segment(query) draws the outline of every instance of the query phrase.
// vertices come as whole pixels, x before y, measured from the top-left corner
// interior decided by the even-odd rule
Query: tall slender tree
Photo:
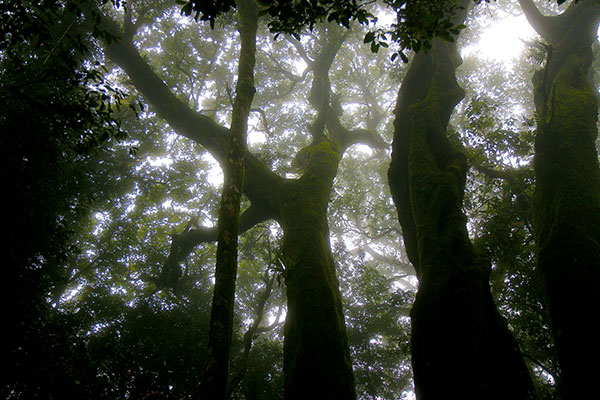
[[[389,183],[398,212],[408,256],[415,268],[420,283],[411,315],[412,338],[411,347],[415,388],[419,400],[448,398],[450,390],[455,390],[459,397],[471,399],[528,399],[534,396],[533,383],[518,348],[494,303],[489,286],[490,262],[470,241],[462,208],[468,166],[467,159],[459,144],[447,137],[448,122],[455,107],[465,94],[456,81],[455,70],[461,62],[455,42],[435,39],[431,51],[416,54],[401,85],[395,112],[393,153],[389,174]],[[470,0],[460,2],[462,8],[455,16],[455,23],[460,23],[465,19]]]
[[[573,1],[566,10],[557,16],[544,16],[531,0],[520,0],[521,7],[530,23],[544,41],[547,53],[544,67],[533,75],[534,99],[537,115],[537,127],[534,164],[536,181],[534,212],[534,229],[538,267],[542,280],[562,373],[561,381],[567,399],[590,399],[596,397],[598,392],[595,383],[596,369],[590,366],[600,355],[600,347],[597,342],[600,335],[600,301],[596,295],[600,274],[600,171],[595,143],[597,136],[597,94],[590,80],[590,68],[592,60],[592,45],[596,39],[600,15],[600,4],[593,0]]]
[[[219,213],[218,230],[218,241],[216,261],[215,283],[209,332],[208,352],[205,371],[205,376],[202,388],[202,398],[206,400],[213,399],[226,399],[230,352],[233,327],[235,295],[235,286],[238,265],[237,248],[239,229],[239,219],[244,171],[244,157],[247,145],[248,118],[255,91],[254,82],[254,74],[258,12],[256,0],[243,0],[238,2],[238,19],[240,38],[240,54],[238,66],[238,78],[226,156],[223,162],[223,167],[225,176]]]

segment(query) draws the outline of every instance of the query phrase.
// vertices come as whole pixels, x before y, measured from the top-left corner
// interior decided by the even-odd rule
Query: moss
[[[556,50],[543,70],[536,75],[536,106],[539,117],[534,160],[536,179],[534,214],[534,228],[537,258],[546,298],[546,307],[550,315],[560,363],[563,372],[562,381],[569,398],[585,398],[595,390],[593,383],[595,378],[582,361],[583,354],[591,360],[600,357],[597,342],[600,331],[591,320],[600,313],[600,302],[595,294],[600,277],[600,170],[595,144],[597,133],[597,104],[595,90],[588,79],[591,53],[590,45],[583,45],[595,37],[595,28],[588,39],[584,34],[561,36],[562,42],[553,46]],[[572,27],[572,31],[583,32],[587,28],[582,24]],[[542,87],[543,82],[545,76],[547,88]]]
[[[462,97],[463,92],[457,85],[453,67],[448,49],[445,45],[442,51],[436,50],[436,67],[429,93],[426,99],[411,106],[410,111],[411,125],[408,169],[410,197],[416,228],[421,278],[430,273],[441,273],[437,271],[430,271],[452,252],[452,246],[458,243],[467,243],[468,239],[464,228],[466,220],[461,210],[467,171],[466,157],[451,144],[446,135],[447,118],[456,104]],[[459,252],[466,247],[462,245],[454,251]]]
[[[547,114],[543,115],[538,127],[535,162],[537,183],[536,190],[536,236],[539,250],[546,246],[552,235],[557,229],[574,229],[578,231],[587,224],[580,225],[580,220],[587,222],[589,217],[596,221],[595,213],[600,212],[600,173],[595,142],[597,131],[597,104],[594,90],[587,80],[584,60],[580,57],[569,57],[556,75],[547,104]]]
[[[411,347],[416,391],[419,399],[440,399],[448,396],[448,388],[460,380],[462,395],[467,398],[499,399],[503,398],[528,399],[533,390],[531,379],[517,347],[493,302],[489,287],[489,261],[477,253],[470,242],[466,228],[467,221],[462,209],[467,169],[467,158],[447,137],[448,120],[452,111],[463,95],[454,75],[457,60],[454,46],[438,41],[434,50],[434,72],[427,97],[410,106],[410,124],[396,122],[395,126],[409,127],[409,144],[407,170],[411,212],[415,225],[419,270],[419,290],[411,313],[412,339]]]
[[[280,218],[285,232],[282,246],[283,256],[286,261],[286,282],[288,302],[288,311],[286,319],[284,352],[285,388],[285,397],[289,399],[321,398],[336,399],[355,399],[354,382],[339,287],[329,241],[329,231],[327,223],[327,210],[329,198],[341,156],[327,139],[302,149],[304,174],[298,180],[287,181],[280,194]]]
[[[340,159],[340,154],[334,148],[334,147],[329,140],[324,140],[315,144],[314,143],[299,150],[292,163],[293,167],[301,171],[306,171],[309,167],[313,168],[320,167],[324,164],[329,167],[334,166],[336,170]]]

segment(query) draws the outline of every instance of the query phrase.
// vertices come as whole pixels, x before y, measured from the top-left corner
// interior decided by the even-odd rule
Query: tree
[[[2,307],[7,337],[2,346],[2,362],[6,371],[0,393],[34,397],[48,390],[58,389],[64,397],[85,397],[94,390],[93,373],[85,364],[86,357],[82,340],[76,339],[75,318],[54,315],[49,304],[73,271],[65,264],[78,251],[72,242],[93,204],[103,200],[107,191],[119,185],[109,178],[111,167],[127,165],[128,152],[111,151],[108,146],[126,135],[119,127],[119,114],[124,115],[123,93],[106,84],[99,61],[93,55],[93,39],[83,28],[71,2],[51,1],[24,1],[1,3],[0,71],[1,75],[0,96],[3,105],[0,117],[0,127],[2,131],[0,184],[7,194],[5,201],[8,212],[3,216],[2,241],[5,249],[4,276],[2,283]],[[78,371],[87,385],[77,387],[67,383]],[[109,38],[99,29],[94,33]],[[63,352],[63,359],[53,356]],[[101,159],[104,165],[95,167]]]
[[[311,68],[314,75],[309,102],[318,113],[310,128],[312,143],[299,152],[294,161],[302,175],[296,179],[285,179],[276,175],[250,153],[245,156],[244,192],[252,203],[241,217],[240,227],[242,231],[262,221],[273,218],[279,222],[284,232],[282,251],[288,302],[284,351],[285,389],[286,398],[322,397],[339,398],[355,398],[354,387],[340,294],[329,242],[326,211],[329,197],[339,162],[346,149],[356,143],[362,142],[377,147],[382,143],[373,132],[364,129],[348,130],[339,122],[340,112],[331,93],[328,73],[343,39],[337,29],[331,27],[323,31],[319,52],[311,62]],[[106,55],[126,71],[135,86],[180,135],[190,138],[210,150],[219,161],[223,162],[229,130],[210,119],[191,110],[171,93],[161,80],[142,59],[131,41],[134,31],[119,32],[112,22],[105,21],[122,39],[105,45]],[[191,229],[182,240],[194,245],[207,240],[202,229]]]
[[[227,152],[224,161],[225,180],[219,213],[218,230],[218,240],[215,283],[209,338],[209,345],[202,399],[225,399],[227,395],[228,367],[231,342],[235,295],[235,284],[237,273],[237,245],[239,230],[239,222],[240,204],[244,179],[244,157],[246,149],[248,118],[254,93],[254,70],[256,46],[256,35],[258,20],[258,11],[254,0],[239,3],[240,58],[238,68],[238,79]]]
[[[446,136],[449,119],[455,106],[465,94],[456,81],[455,70],[461,60],[454,43],[435,40],[429,54],[419,52],[414,58],[401,86],[395,111],[393,154],[389,174],[390,185],[402,227],[407,254],[415,268],[420,282],[411,315],[411,351],[416,392],[419,399],[435,399],[444,397],[448,389],[459,382],[461,395],[467,398],[531,398],[534,394],[532,382],[517,346],[496,308],[489,287],[490,261],[473,246],[466,229],[466,220],[462,207],[468,166],[466,157],[459,144]],[[459,21],[465,18],[468,2],[463,2],[464,10],[455,18]]]
[[[517,380],[527,381],[518,354],[490,300],[494,296],[530,366],[547,381],[558,376],[555,359],[549,349],[536,288],[529,276],[533,270],[528,197],[533,178],[526,165],[531,150],[532,118],[520,125],[511,120],[517,113],[509,104],[524,105],[522,74],[506,79],[490,75],[498,69],[472,63],[460,70],[467,95],[461,106],[453,107],[460,94],[454,82],[454,45],[437,41],[409,67],[389,59],[399,48],[387,41],[395,27],[375,28],[364,47],[365,29],[356,26],[350,32],[315,22],[311,30],[274,40],[262,23],[257,28],[254,74],[257,91],[245,120],[248,124],[250,152],[245,156],[245,184],[241,204],[238,268],[229,329],[221,331],[231,337],[228,398],[277,399],[286,395],[320,396],[306,367],[293,370],[296,354],[306,362],[337,357],[347,378],[351,359],[355,385],[332,376],[326,369],[315,370],[345,397],[373,398],[398,399],[412,390],[408,351],[409,308],[416,285],[413,269],[397,242],[401,234],[385,180],[387,165],[385,143],[372,134],[383,124],[391,125],[394,94],[404,75],[403,95],[410,86],[422,89],[423,98],[403,115],[416,127],[436,125],[429,136],[437,139],[439,152],[420,146],[432,158],[413,157],[412,174],[429,173],[426,184],[447,183],[449,201],[436,203],[455,220],[444,224],[466,251],[451,247],[443,255],[458,255],[479,274],[461,286],[475,289],[462,297],[469,306],[481,305],[482,313],[498,324],[479,324],[502,339],[509,351],[490,350],[493,356],[515,359]],[[93,48],[99,60],[106,56],[106,78],[136,98],[135,84],[153,101],[139,119],[123,118],[120,127],[128,133],[126,143],[111,145],[111,153],[97,152],[82,172],[67,151],[61,171],[80,171],[76,181],[89,183],[94,202],[85,202],[85,190],[62,199],[79,203],[82,216],[64,241],[73,251],[59,259],[47,285],[29,290],[43,309],[44,324],[27,326],[28,340],[13,345],[44,356],[46,362],[16,363],[5,387],[15,398],[30,398],[42,393],[48,397],[120,398],[129,397],[196,398],[205,387],[199,387],[207,354],[210,298],[215,274],[215,243],[218,239],[219,170],[206,148],[225,165],[234,130],[232,107],[237,97],[235,64],[241,45],[234,26],[240,15],[220,11],[211,24],[195,24],[166,2],[135,1],[123,9],[88,10],[88,17],[124,40]],[[426,300],[452,292],[450,275],[425,273],[413,320],[421,328],[426,321],[458,334],[431,357],[439,365],[451,358],[453,377],[424,384],[424,356],[438,337],[422,329],[415,334],[417,387],[422,397],[441,386],[445,396],[456,386],[468,386],[461,372],[475,370],[472,381],[484,381],[486,360],[463,351],[479,333],[450,318],[427,321]],[[458,166],[446,176],[457,177],[453,183],[421,165],[444,154]],[[298,352],[299,337],[311,346],[315,338],[336,339],[343,345],[308,354]],[[328,315],[305,307],[314,304],[330,312],[328,333],[308,329],[314,315]],[[439,107],[432,100],[439,93],[431,83],[449,83],[452,100]],[[17,132],[19,119],[38,129],[49,124],[20,112],[13,125]],[[353,137],[374,144],[376,152],[366,146],[347,148],[343,138]],[[428,227],[426,245],[436,245],[445,235],[435,235]],[[435,116],[434,108],[455,114],[450,123]],[[285,284],[295,304],[287,310],[282,291]],[[484,277],[490,260],[484,260],[482,248],[491,253],[491,278]],[[37,186],[46,194],[56,180],[46,179]],[[328,295],[334,302],[315,302],[309,294]],[[473,43],[471,22],[460,40]],[[426,17],[431,2],[408,2],[406,7],[421,4]],[[28,202],[37,213],[45,208],[42,200]],[[111,63],[109,55],[126,67],[130,77]],[[427,185],[420,185],[415,196],[426,198]],[[59,38],[70,24],[67,18],[57,30]],[[364,9],[380,16],[382,4]],[[432,280],[445,290],[429,292]],[[36,173],[53,174],[40,163]],[[475,169],[465,180],[467,162]],[[175,132],[172,126],[197,141],[192,141]],[[127,157],[128,146],[136,149],[134,157]],[[448,295],[448,308],[459,297]],[[526,166],[512,171],[506,167],[511,164]],[[409,134],[419,138],[420,129],[411,129]],[[49,93],[40,84],[39,98]],[[429,75],[430,79],[413,79],[418,75]],[[13,146],[19,136],[6,139]]]
[[[572,2],[566,10],[559,15],[551,17],[542,15],[531,0],[521,0],[520,4],[531,25],[544,40],[547,53],[544,68],[533,75],[534,99],[537,115],[537,129],[534,161],[536,180],[534,211],[534,226],[538,267],[542,280],[562,373],[561,380],[567,398],[592,398],[596,390],[592,384],[594,375],[586,360],[598,357],[597,339],[600,333],[597,317],[600,304],[594,293],[600,274],[600,172],[595,142],[597,135],[597,107],[596,92],[588,77],[592,58],[592,49],[600,19],[600,6],[594,1]]]

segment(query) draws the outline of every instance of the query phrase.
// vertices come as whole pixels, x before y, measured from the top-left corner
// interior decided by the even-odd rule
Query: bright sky
[[[530,40],[536,36],[535,32],[531,27],[525,17],[521,16],[509,16],[496,22],[483,33],[480,40],[477,44],[468,46],[463,50],[463,55],[478,53],[481,57],[503,62],[507,64],[512,64],[513,59],[519,56],[525,46],[522,40]]]

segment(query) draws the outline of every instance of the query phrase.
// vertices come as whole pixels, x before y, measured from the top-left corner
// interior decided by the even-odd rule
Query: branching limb
[[[353,131],[345,130],[343,133],[342,138],[342,149],[346,149],[355,144],[364,144],[370,146],[371,148],[379,150],[387,148],[389,145],[382,137],[373,130],[364,129],[351,130]]]
[[[479,162],[476,158],[466,153],[464,154],[467,155],[470,164],[475,170],[489,178],[496,179],[502,179],[512,183],[516,180],[525,178],[533,175],[533,170],[529,168],[512,168],[496,169]]]
[[[366,123],[367,128],[373,131],[376,130],[379,124],[382,120],[385,114],[377,100],[377,97],[372,89],[374,83],[379,82],[385,71],[381,70],[378,76],[375,77],[371,76],[364,76],[360,71],[362,70],[353,57],[349,61],[352,66],[351,75],[353,75],[358,85],[363,98],[364,103],[368,109],[368,116]]]
[[[295,47],[298,52],[300,56],[308,66],[307,70],[308,70],[312,69],[313,63],[314,62],[307,54],[305,50],[300,41],[290,36],[286,36],[286,40]]]
[[[253,108],[249,111],[257,113],[260,115],[263,126],[263,130],[267,133],[267,136],[272,136],[272,133],[270,129],[270,124],[268,123],[268,119],[266,114],[264,110],[261,108]]]
[[[346,36],[341,34],[336,28],[329,28],[323,37],[321,49],[313,63],[313,72],[314,76],[309,98],[309,102],[318,112],[317,116],[311,126],[311,132],[314,144],[325,138],[324,128],[328,128],[329,140],[337,146],[341,154],[350,146],[357,143],[367,144],[377,149],[385,148],[388,144],[373,131],[364,129],[348,130],[342,125],[339,119],[342,111],[339,100],[336,96],[332,96],[329,78],[329,71],[338,52]]]
[[[172,242],[169,256],[165,263],[159,276],[156,280],[157,291],[169,287],[174,289],[182,275],[181,264],[191,253],[197,246],[203,243],[217,242],[217,227],[206,227],[198,226],[195,219],[189,221],[184,232],[172,235]],[[253,205],[240,216],[240,224],[239,228],[240,234],[244,233],[256,225],[269,219],[273,218],[273,214],[268,209],[261,206]]]
[[[142,57],[132,42],[122,39],[104,43],[105,52],[108,57],[126,72],[136,88],[148,101],[159,115],[179,134],[203,146],[220,162],[224,160],[229,133],[229,129],[219,124],[210,118],[195,111],[174,95],[164,82],[152,69]],[[283,183],[283,179],[271,171],[260,161],[250,153],[246,153],[244,163],[245,174],[244,179],[244,192],[251,201],[273,206],[275,194]],[[104,28],[119,36],[119,29],[115,22],[104,16],[96,9],[94,15],[98,15]]]
[[[549,26],[552,17],[544,16],[539,10],[532,0],[519,0],[519,3],[528,21],[535,31],[543,38],[548,41],[552,41],[550,37],[551,33]]]

